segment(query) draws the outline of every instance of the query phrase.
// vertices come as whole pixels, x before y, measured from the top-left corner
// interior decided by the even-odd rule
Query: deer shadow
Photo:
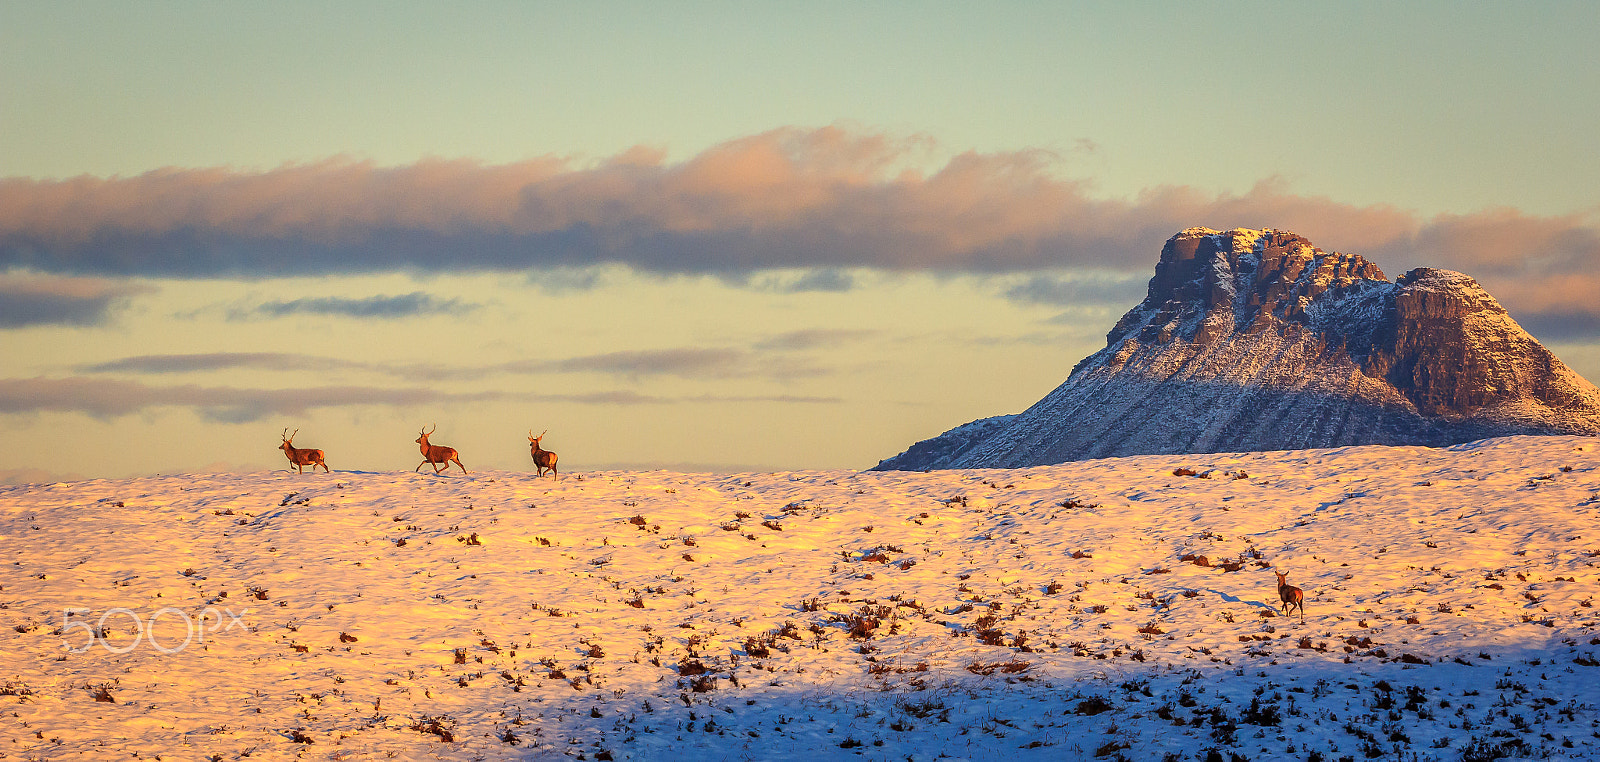
[[[1264,602],[1251,600],[1246,600],[1222,591],[1211,589],[1201,588],[1202,591],[1215,594],[1226,602],[1233,603],[1243,603],[1252,606],[1276,611],[1278,607]]]

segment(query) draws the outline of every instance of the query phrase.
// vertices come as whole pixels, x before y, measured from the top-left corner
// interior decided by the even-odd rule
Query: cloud
[[[835,404],[842,403],[845,399],[834,396],[777,395],[699,395],[682,399],[687,402],[710,403],[738,402],[745,403],[818,404]]]
[[[324,372],[351,369],[372,369],[372,364],[293,353],[230,353],[224,352],[166,355],[148,355],[134,356],[83,367],[80,371],[88,373],[124,373],[157,374],[202,372],[247,367],[267,370]]]
[[[278,301],[266,302],[249,309],[230,311],[230,319],[246,319],[253,316],[275,318],[299,314],[328,315],[362,318],[392,319],[431,315],[459,315],[478,309],[481,305],[463,302],[455,298],[441,300],[420,291],[398,296],[376,296],[358,299],[334,297],[303,298],[290,301]]]
[[[390,388],[355,386],[328,386],[292,389],[260,389],[188,385],[155,387],[124,380],[80,378],[35,378],[27,379],[0,379],[0,413],[28,413],[45,411],[80,412],[101,418],[114,418],[156,407],[191,407],[210,420],[234,423],[250,421],[277,414],[301,414],[314,408],[360,405],[418,405],[475,402],[519,397],[498,392],[450,393],[420,388]]]
[[[492,391],[458,393],[422,388],[394,388],[363,386],[327,386],[285,389],[189,386],[151,386],[132,381],[82,378],[33,378],[29,379],[0,379],[0,415],[46,412],[77,412],[108,419],[162,407],[190,408],[209,420],[225,423],[244,423],[275,415],[300,415],[314,408],[372,405],[409,407],[494,401],[529,402],[565,402],[601,405],[657,405],[691,403],[768,402],[823,404],[843,401],[834,397],[714,395],[679,397],[652,396],[624,390],[576,394],[539,394]]]
[[[1373,258],[1415,266],[1447,267],[1472,275],[1525,326],[1540,339],[1600,342],[1600,320],[1596,319],[1595,294],[1600,293],[1600,228],[1596,224],[1596,213],[1545,217],[1528,215],[1513,209],[1494,209],[1467,215],[1442,215],[1420,228],[1414,236],[1372,248]]]
[[[549,401],[570,402],[582,404],[617,405],[650,405],[669,404],[677,401],[670,398],[651,395],[643,395],[629,390],[619,390],[577,395],[539,395],[540,401]]]
[[[1148,277],[1145,273],[1120,273],[1087,272],[1083,273],[1039,273],[1009,287],[1003,292],[1006,298],[1017,302],[1063,306],[1100,305],[1132,306],[1142,299],[1147,289]]]
[[[748,278],[729,277],[724,279],[737,285],[758,290],[786,294],[818,292],[843,293],[853,290],[858,284],[855,277],[847,271],[829,267],[824,267],[777,275],[769,275],[755,283],[750,283]]]
[[[856,285],[856,281],[850,273],[830,268],[813,269],[801,277],[780,287],[782,293],[827,292],[844,292],[852,290]]]
[[[728,141],[677,164],[665,164],[658,153],[632,151],[587,167],[553,156],[503,166],[435,159],[392,168],[339,158],[251,173],[226,169],[163,169],[132,177],[0,180],[0,264],[67,273],[185,277],[267,277],[299,274],[311,265],[324,272],[559,270],[617,262],[644,272],[734,274],[786,268],[836,269],[795,285],[807,288],[847,288],[849,267],[990,272],[1090,264],[1143,269],[1162,239],[1189,225],[1281,224],[1314,236],[1323,229],[1412,230],[1413,216],[1383,207],[1355,207],[1290,195],[1278,184],[1264,183],[1243,196],[1209,196],[1187,188],[1159,188],[1131,200],[1095,198],[1084,183],[1057,176],[1058,158],[1049,152],[963,153],[927,173],[912,166],[924,142],[830,127],[810,130],[786,128]]]
[[[756,351],[739,347],[680,347],[664,349],[620,351],[552,360],[515,361],[469,369],[452,369],[408,368],[408,373],[426,376],[431,371],[451,376],[474,377],[488,374],[599,373],[635,379],[651,376],[670,376],[693,379],[716,379],[750,377],[789,378],[827,374],[827,369],[794,359],[764,357]]]
[[[0,275],[0,329],[19,328],[38,325],[66,325],[91,326],[105,324],[109,319],[111,310],[131,296],[154,291],[151,287],[134,284],[113,282],[98,278],[63,278],[26,274],[8,273]]]
[[[1413,235],[1374,245],[1371,249],[1376,254],[1418,265],[1434,262],[1447,262],[1479,278],[1505,276],[1546,276],[1596,273],[1600,255],[1600,212],[1546,217],[1528,215],[1513,209],[1491,209],[1467,215],[1441,215],[1420,226]]]
[[[510,363],[488,366],[451,367],[434,364],[367,362],[295,353],[247,352],[215,352],[132,356],[76,368],[78,373],[93,374],[117,373],[150,375],[212,372],[244,368],[257,370],[300,373],[369,372],[403,378],[431,381],[474,378],[493,372],[534,372],[529,368],[518,368],[523,363]]]
[[[879,333],[879,331],[859,329],[808,329],[783,333],[758,342],[753,345],[756,350],[796,351],[823,348],[833,348],[841,344],[860,340]]]
[[[1541,341],[1550,342],[1600,343],[1600,311],[1591,306],[1587,308],[1575,307],[1569,310],[1557,310],[1537,312],[1526,312],[1516,316],[1522,327]]]
[[[722,376],[742,374],[746,354],[738,350],[723,348],[684,348],[676,349],[640,351],[623,351],[566,359],[548,365],[550,369],[567,372],[596,372],[626,375],[658,375],[663,374],[688,377],[705,376]]]
[[[126,178],[0,179],[0,267],[70,275],[200,278],[262,278],[303,274],[309,266],[325,273],[518,271],[553,289],[596,288],[598,267],[620,266],[655,274],[705,274],[776,290],[835,291],[859,287],[851,268],[984,274],[1089,269],[1147,274],[1163,240],[1186,227],[1272,227],[1300,232],[1325,249],[1360,253],[1395,271],[1422,264],[1462,270],[1484,282],[1516,314],[1572,311],[1586,303],[1569,294],[1600,286],[1600,224],[1595,211],[1543,217],[1506,209],[1427,217],[1388,205],[1355,205],[1295,192],[1273,177],[1241,193],[1210,193],[1184,186],[1159,186],[1128,198],[1098,196],[1089,183],[1061,175],[1061,158],[1045,151],[966,152],[924,171],[926,141],[826,126],[818,129],[784,128],[727,141],[680,162],[667,163],[659,150],[635,149],[589,165],[556,156],[503,165],[432,159],[393,168],[339,158],[260,171],[168,168]],[[300,301],[273,309],[380,314],[387,305]],[[1049,298],[1048,283],[1017,291],[1017,298]],[[421,302],[412,308],[448,310],[472,306]],[[94,316],[93,304],[60,314]],[[803,273],[763,279],[759,272]]]
[[[1109,325],[1125,311],[1120,306],[1115,308],[1105,305],[1080,305],[1069,307],[1065,310],[1041,321],[1047,325],[1054,325],[1076,330],[1071,332],[1078,334],[1100,336],[1105,325]]]
[[[589,291],[600,287],[608,282],[617,273],[613,272],[618,266],[597,265],[588,267],[555,267],[537,270],[529,273],[527,282],[538,287],[547,294],[558,295],[578,291]]]
[[[205,372],[245,368],[272,371],[325,373],[339,371],[371,372],[395,377],[428,381],[474,379],[496,374],[523,375],[570,373],[598,373],[629,377],[672,376],[687,378],[721,378],[758,376],[787,377],[822,374],[825,370],[791,360],[763,358],[756,351],[735,347],[682,347],[656,350],[621,351],[551,360],[522,360],[475,366],[351,361],[339,358],[293,353],[239,353],[229,352],[130,356],[77,368],[79,372],[89,374],[123,373],[144,375]],[[815,347],[828,338],[843,340],[871,332],[861,331],[799,331],[757,343],[755,350],[791,350]]]

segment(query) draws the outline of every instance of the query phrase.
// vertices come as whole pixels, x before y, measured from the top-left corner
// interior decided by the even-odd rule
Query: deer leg
[[[453,459],[456,465],[461,468],[464,475],[468,473],[461,461],[457,458],[458,459]],[[448,468],[448,462],[445,467]]]
[[[421,465],[428,464],[430,461],[424,460],[413,470],[416,472],[420,472]]]

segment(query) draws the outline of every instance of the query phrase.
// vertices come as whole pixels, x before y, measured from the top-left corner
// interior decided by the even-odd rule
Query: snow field
[[[904,473],[808,472],[726,475],[601,472],[538,480],[528,473],[207,474],[15,487],[0,491],[0,759],[335,759],[494,758],[655,759],[959,758],[1290,759],[1489,759],[1502,755],[1582,759],[1600,757],[1600,614],[1593,605],[1600,561],[1600,441],[1582,437],[1510,437],[1446,449],[1361,447],[1314,451],[1133,457],[1022,469]],[[1279,615],[1274,567],[1305,591],[1306,618]]]

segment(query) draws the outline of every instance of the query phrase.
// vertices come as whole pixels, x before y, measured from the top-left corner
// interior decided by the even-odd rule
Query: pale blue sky
[[[437,419],[484,466],[527,466],[518,435],[531,424],[576,468],[621,464],[863,468],[919,439],[979,416],[1017,411],[1050,390],[1134,300],[1164,237],[1190,224],[1297,228],[1323,246],[1369,254],[1391,275],[1423,263],[1472,273],[1579,372],[1600,376],[1600,313],[1591,299],[1600,268],[1599,3],[847,3],[759,4],[29,3],[0,1],[0,252],[8,307],[0,316],[0,417],[49,446],[13,465],[32,474],[114,475],[201,467],[272,465],[281,425],[339,444],[336,467],[407,468],[412,427]],[[419,362],[448,377],[453,396],[298,409],[262,395],[345,385],[367,393],[443,383],[394,373]],[[130,453],[117,442],[139,433],[193,446]],[[166,168],[137,182],[56,183],[80,175],[131,178]],[[175,356],[229,354],[209,371]],[[70,400],[86,393],[117,402],[92,411]],[[195,388],[213,396],[209,407],[181,401]],[[516,373],[472,370],[522,361]]]
[[[659,146],[680,159],[721,141],[785,125],[818,126],[844,121],[901,133],[926,133],[948,151],[1047,148],[1071,155],[1070,167],[1116,195],[1167,183],[1241,192],[1265,176],[1284,175],[1297,190],[1357,204],[1389,203],[1431,214],[1506,205],[1544,214],[1600,206],[1600,156],[1590,137],[1600,117],[1600,69],[1593,47],[1600,7],[1590,2],[1478,3],[690,3],[151,3],[6,3],[0,23],[0,165],[11,175],[129,174],[168,165],[266,167],[346,153],[394,165],[433,155],[507,162],[550,153],[602,157],[636,144]]]

